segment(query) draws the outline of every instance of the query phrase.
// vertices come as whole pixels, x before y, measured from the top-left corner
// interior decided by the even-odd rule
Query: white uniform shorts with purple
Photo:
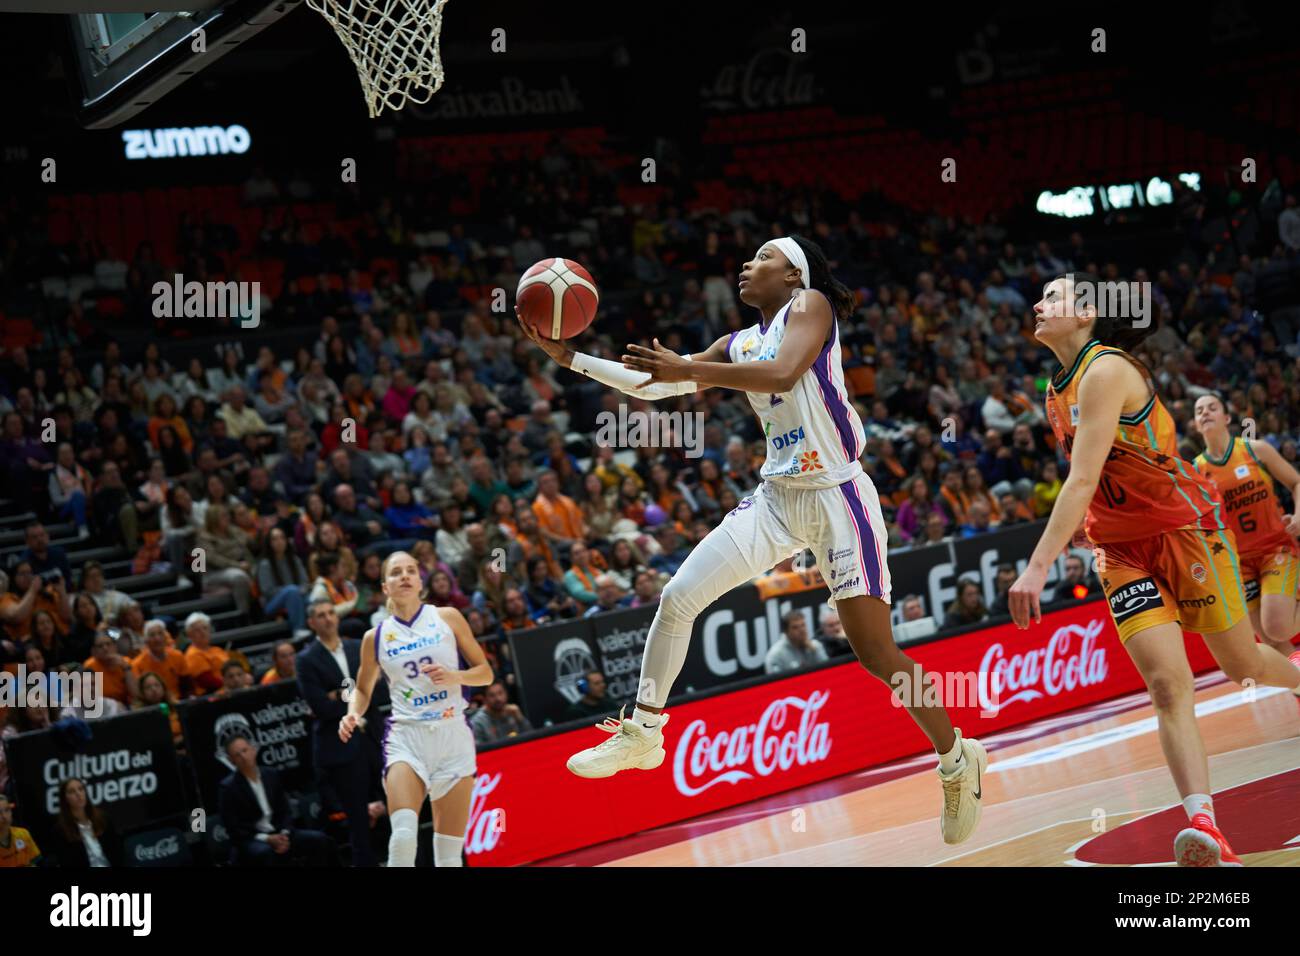
[[[476,751],[473,733],[467,722],[459,715],[449,720],[399,721],[389,720],[385,729],[382,746],[384,759],[383,776],[386,789],[388,769],[396,763],[407,763],[425,785],[430,799],[435,801],[446,795],[461,778],[476,775]]]
[[[867,595],[891,602],[891,583],[887,562],[887,532],[876,489],[868,476],[860,472],[853,478],[837,486],[817,488],[793,488],[778,481],[765,481],[726,516],[710,537],[725,533],[740,553],[727,562],[733,582],[717,581],[722,594],[808,547],[812,551],[818,568],[830,591],[829,603],[833,608],[838,599]],[[692,578],[683,576],[688,585]]]

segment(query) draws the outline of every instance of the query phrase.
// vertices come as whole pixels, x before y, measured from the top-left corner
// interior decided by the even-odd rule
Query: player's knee
[[[896,646],[891,645],[887,647],[869,644],[864,646],[855,646],[854,650],[860,663],[871,675],[889,683],[896,668],[895,664],[898,656]]]
[[[674,576],[663,589],[660,596],[659,611],[668,622],[691,622],[698,614],[697,602],[692,596],[690,586]]]
[[[1231,682],[1243,685],[1247,683],[1258,684],[1261,676],[1262,664],[1258,654],[1252,654],[1247,659],[1221,662],[1222,669],[1225,675]]]
[[[1184,675],[1166,674],[1155,674],[1148,681],[1148,687],[1153,707],[1158,711],[1170,711],[1190,700],[1192,691],[1192,684]]]
[[[1295,636],[1294,623],[1294,616],[1280,613],[1264,613],[1261,617],[1261,638],[1273,644],[1279,644],[1290,641]]]
[[[415,811],[408,809],[401,809],[394,812],[390,817],[391,833],[389,842],[388,867],[414,867],[417,849],[418,815]]]

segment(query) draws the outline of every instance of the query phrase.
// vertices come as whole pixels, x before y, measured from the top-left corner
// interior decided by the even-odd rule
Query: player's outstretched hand
[[[559,341],[543,337],[531,325],[523,320],[516,305],[515,310],[516,319],[528,338],[558,364],[566,368],[570,368],[575,351]]]
[[[1042,617],[1040,597],[1045,584],[1046,571],[1029,565],[1012,586],[1009,592],[1008,601],[1010,613],[1016,626],[1021,629],[1026,629],[1031,621],[1040,624]]]
[[[625,368],[650,373],[651,377],[642,386],[658,382],[669,383],[689,381],[691,368],[689,361],[661,344],[658,339],[653,338],[653,349],[631,343],[627,346],[628,352],[621,357]]]

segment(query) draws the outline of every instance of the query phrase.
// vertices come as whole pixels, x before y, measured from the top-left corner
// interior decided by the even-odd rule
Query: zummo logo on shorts
[[[1076,309],[1083,310],[1092,307],[1097,315],[1120,319],[1133,319],[1132,327],[1140,329],[1148,327],[1151,323],[1152,301],[1151,282],[1101,281],[1091,282],[1080,278],[1076,283],[1074,274],[1070,273],[1065,276],[1074,290]]]
[[[153,315],[158,318],[239,318],[241,327],[247,329],[257,328],[260,324],[260,282],[215,282],[185,281],[182,274],[176,273],[170,283],[164,280],[155,283],[152,289],[154,296]]]

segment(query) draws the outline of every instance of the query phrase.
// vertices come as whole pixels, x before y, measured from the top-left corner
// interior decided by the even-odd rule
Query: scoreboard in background
[[[1060,192],[1044,190],[1037,197],[1035,207],[1039,213],[1067,218],[1091,216],[1100,212],[1105,213],[1172,205],[1174,197],[1173,182],[1158,176],[1154,176],[1144,182],[1139,180],[1108,185],[1079,185]],[[1200,191],[1200,173],[1180,173],[1175,179],[1195,191]]]

